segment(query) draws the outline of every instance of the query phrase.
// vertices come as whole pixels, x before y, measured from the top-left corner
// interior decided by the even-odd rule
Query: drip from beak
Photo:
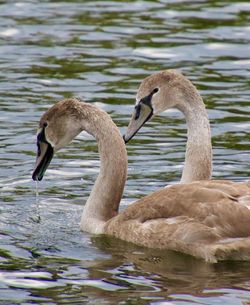
[[[37,154],[36,163],[33,171],[32,178],[35,181],[41,181],[43,177],[45,172],[49,165],[53,157],[53,152],[54,154],[53,148],[50,143],[47,142],[45,138],[44,130],[42,130],[42,131],[37,137]]]
[[[153,113],[153,109],[151,105],[150,104],[146,104],[140,101],[135,107],[134,113],[133,114],[126,131],[124,136],[123,137],[123,138],[126,144],[130,139],[134,138],[133,137],[142,126],[152,117]]]

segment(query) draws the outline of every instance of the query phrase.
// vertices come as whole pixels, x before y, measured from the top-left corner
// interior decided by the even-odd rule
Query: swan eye
[[[159,90],[159,88],[155,88],[152,92],[152,94],[154,94],[158,92]]]
[[[46,125],[47,127],[47,123],[44,123],[43,126],[42,130],[37,134],[37,142],[41,142],[48,143],[46,139],[45,130]]]

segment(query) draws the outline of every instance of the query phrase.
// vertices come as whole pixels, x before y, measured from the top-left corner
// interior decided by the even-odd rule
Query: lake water
[[[250,68],[250,3],[246,1],[191,1],[187,0],[131,1],[32,1],[0,1],[0,245],[0,304],[150,304],[155,305],[214,304],[245,305],[250,304],[250,262],[227,262],[211,265],[180,254],[148,250],[108,238],[94,237],[80,231],[79,226],[81,212],[99,171],[99,160],[96,142],[90,137],[83,133],[69,146],[56,154],[44,179],[39,185],[39,208],[36,204],[36,187],[31,177],[36,151],[36,130],[40,116],[50,105],[65,97],[78,96],[97,105],[109,113],[123,134],[131,116],[137,88],[143,78],[156,71],[169,68],[179,69],[191,79],[202,94],[208,110],[213,134],[214,160],[213,177],[232,179],[238,181],[249,179],[250,170],[250,88],[249,84]],[[127,146],[129,158],[129,174],[121,206],[125,207],[131,202],[167,184],[176,182],[180,179],[184,156],[186,136],[186,126],[181,114],[176,111],[170,111],[148,123]]]

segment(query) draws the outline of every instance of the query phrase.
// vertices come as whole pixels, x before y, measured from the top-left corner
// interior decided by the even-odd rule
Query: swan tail
[[[250,238],[248,238],[228,239],[230,238],[222,240],[214,245],[210,246],[210,251],[207,252],[210,253],[210,258],[206,259],[207,261],[211,261],[211,259],[215,262],[225,260],[250,261]]]

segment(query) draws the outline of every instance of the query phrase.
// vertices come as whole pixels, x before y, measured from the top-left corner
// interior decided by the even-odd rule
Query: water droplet
[[[36,198],[35,209],[36,207],[35,215],[31,217],[32,221],[37,222],[35,223],[40,223],[41,221],[40,211],[39,200],[39,196],[38,181],[35,181],[36,185],[36,189],[35,187],[36,193]]]

